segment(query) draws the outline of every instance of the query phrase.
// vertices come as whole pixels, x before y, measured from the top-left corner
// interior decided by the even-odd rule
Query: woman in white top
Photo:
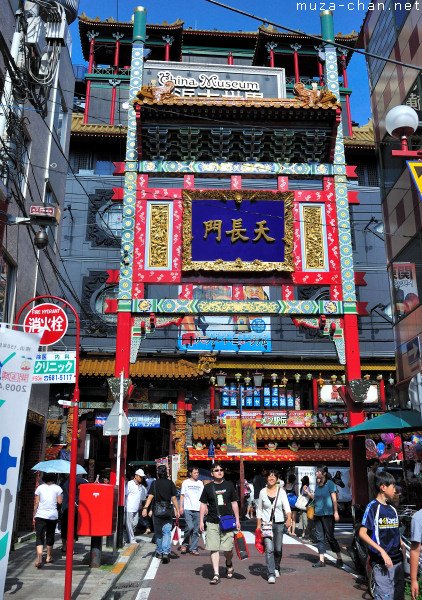
[[[268,574],[268,583],[275,584],[275,578],[280,576],[280,563],[282,555],[283,533],[285,524],[289,528],[291,525],[291,510],[285,490],[277,485],[277,471],[271,469],[267,476],[267,486],[260,491],[256,510],[257,514],[257,527],[262,530],[263,524],[272,522],[272,537],[264,537],[265,555]]]
[[[58,515],[57,504],[62,504],[62,488],[54,483],[56,475],[51,473],[47,473],[43,475],[43,484],[37,487],[35,494],[34,515],[36,535],[36,541],[37,561],[34,566],[38,568],[42,567],[42,559],[44,543],[46,540],[47,546],[47,554],[46,563],[52,563],[51,553],[53,548],[55,530],[58,519]]]

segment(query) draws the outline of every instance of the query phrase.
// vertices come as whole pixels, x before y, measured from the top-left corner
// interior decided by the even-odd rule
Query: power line
[[[265,18],[259,17],[247,12],[222,3],[217,0],[204,0],[207,2],[221,7],[233,12],[243,15],[260,22],[263,24],[269,24],[294,34],[297,35],[306,37],[314,41],[338,48],[342,49],[351,50],[350,46],[333,41],[326,40],[319,36],[303,32],[281,25],[280,24]],[[353,48],[353,52],[356,53],[386,62],[420,71],[420,67],[411,64],[374,54],[373,53],[355,48]]]

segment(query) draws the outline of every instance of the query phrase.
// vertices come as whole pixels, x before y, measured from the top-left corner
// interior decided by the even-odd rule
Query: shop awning
[[[130,365],[130,377],[139,377],[163,379],[183,379],[198,378],[203,376],[203,371],[198,369],[198,364],[181,359],[162,359],[158,360],[152,359],[140,359],[135,363]],[[86,358],[81,360],[79,372],[81,376],[113,377],[115,372],[115,361],[110,358]]]
[[[336,462],[347,462],[351,459],[348,449],[301,449],[294,451],[287,448],[271,451],[264,449],[258,449],[257,456],[245,456],[244,461],[263,462],[323,462],[327,461]],[[190,460],[210,460],[208,457],[208,450],[197,450],[192,447],[188,447],[189,457]],[[223,452],[215,451],[215,461],[239,461],[239,456],[229,456]]]

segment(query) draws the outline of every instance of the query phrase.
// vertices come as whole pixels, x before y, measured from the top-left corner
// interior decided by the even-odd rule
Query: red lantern
[[[401,438],[398,436],[394,438],[393,446],[397,453],[398,452],[401,450],[402,445]]]

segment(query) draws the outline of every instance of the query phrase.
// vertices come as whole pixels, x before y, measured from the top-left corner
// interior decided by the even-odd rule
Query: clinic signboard
[[[156,61],[149,61],[144,65],[143,80],[147,85],[154,84],[162,89],[168,81],[172,82],[175,86],[172,94],[177,97],[188,98],[196,97],[209,99],[216,98],[228,99],[269,98],[286,98],[285,70],[265,67],[256,68],[234,65],[187,63],[186,64]]]
[[[49,353],[38,353],[36,357],[34,371],[32,379],[32,383],[40,384],[43,383],[75,383],[76,379],[76,352],[51,352]]]

